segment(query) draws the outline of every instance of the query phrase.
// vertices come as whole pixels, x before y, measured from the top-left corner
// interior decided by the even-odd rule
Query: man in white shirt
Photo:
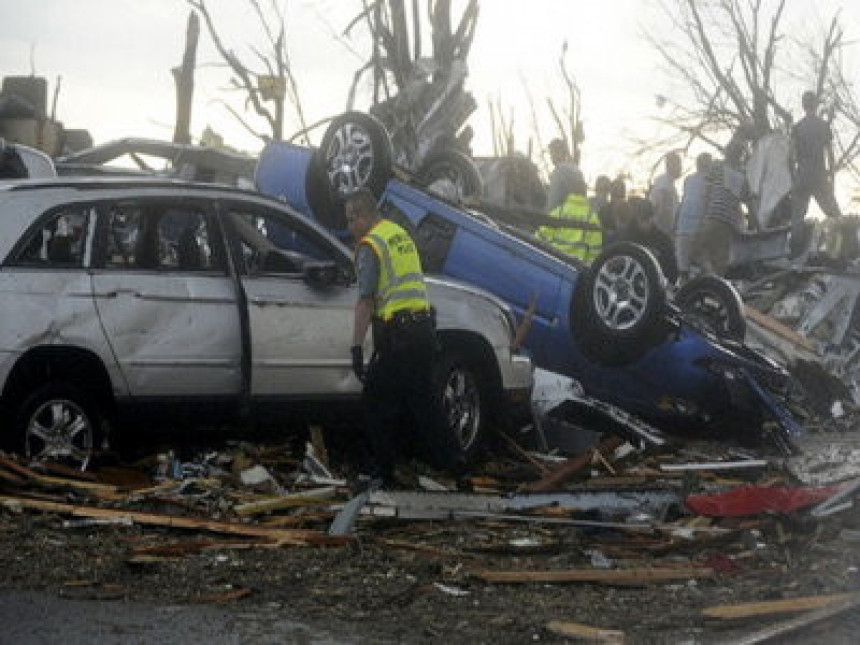
[[[654,208],[655,222],[658,228],[672,239],[674,239],[676,211],[680,200],[675,184],[676,180],[681,176],[681,156],[675,152],[671,152],[665,156],[665,172],[656,179],[649,194],[649,198]]]

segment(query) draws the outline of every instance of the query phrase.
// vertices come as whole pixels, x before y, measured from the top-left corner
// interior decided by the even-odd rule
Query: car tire
[[[21,453],[29,459],[53,461],[85,471],[102,437],[103,416],[95,403],[74,385],[62,382],[46,383],[37,389],[25,399],[18,409],[14,429]]]
[[[570,317],[574,341],[587,358],[602,365],[618,366],[632,362],[665,338],[668,328],[666,313],[666,282],[658,263],[651,252],[636,244],[624,242],[610,246],[597,257],[588,269],[579,276],[572,301]]]
[[[323,136],[319,150],[319,162],[327,179],[329,188],[335,197],[342,200],[360,188],[367,188],[377,196],[381,194],[392,173],[392,147],[389,135],[385,128],[376,118],[364,113],[352,111],[338,116],[330,123]]]
[[[684,284],[675,294],[674,301],[684,315],[684,319],[698,328],[711,333],[721,339],[726,339],[742,343],[746,333],[746,322],[743,312],[743,303],[737,291],[728,281],[716,276],[699,276]]]
[[[422,163],[417,174],[419,181],[427,187],[440,180],[448,180],[455,186],[458,199],[470,197],[480,197],[483,193],[483,179],[474,161],[464,153],[454,149],[442,151],[431,155]]]
[[[483,443],[488,411],[486,386],[486,381],[479,366],[464,353],[451,349],[445,349],[434,365],[433,381],[435,400],[441,404],[443,421],[448,434],[440,443],[439,449],[445,453],[445,459],[449,464],[469,462],[479,451]]]

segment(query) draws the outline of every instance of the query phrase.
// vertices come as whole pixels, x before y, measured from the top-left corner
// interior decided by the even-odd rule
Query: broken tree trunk
[[[194,78],[197,49],[199,38],[199,18],[195,12],[191,12],[188,19],[185,50],[181,66],[171,70],[175,81],[177,102],[175,128],[173,138],[174,143],[191,144],[190,126],[194,88]]]

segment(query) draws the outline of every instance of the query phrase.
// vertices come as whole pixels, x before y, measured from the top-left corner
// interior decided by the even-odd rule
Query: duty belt
[[[417,323],[425,323],[433,320],[433,314],[431,310],[421,310],[417,311],[401,310],[394,313],[388,320],[384,321],[380,320],[384,325],[397,327]]]

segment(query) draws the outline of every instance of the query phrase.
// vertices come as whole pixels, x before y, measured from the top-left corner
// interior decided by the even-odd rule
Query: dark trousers
[[[420,448],[431,464],[437,467],[452,469],[456,468],[456,449],[454,436],[448,429],[442,413],[441,403],[434,393],[433,370],[437,347],[433,325],[429,321],[402,325],[377,325],[374,330],[376,351],[369,365],[363,391],[363,402],[366,420],[366,429],[375,460],[376,475],[391,481],[396,459],[398,444],[405,444],[414,449]]]
[[[827,217],[838,217],[842,215],[834,194],[833,186],[827,178],[822,178],[816,181],[797,184],[792,187],[791,197],[792,211],[790,245],[791,258],[796,257],[803,253],[808,242],[804,222],[810,201],[814,197],[818,205]]]

